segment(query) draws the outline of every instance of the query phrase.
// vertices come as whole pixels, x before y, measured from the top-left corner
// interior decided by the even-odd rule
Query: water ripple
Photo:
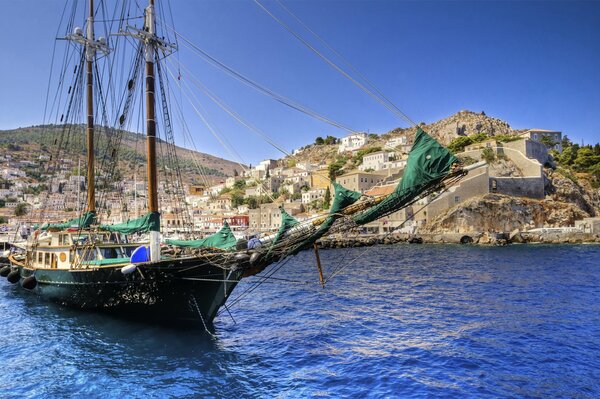
[[[99,314],[84,313],[45,303],[0,280],[0,365],[0,398],[33,398],[212,397],[325,398],[468,397],[479,398],[516,397],[545,398],[549,397],[600,398],[600,301],[596,298],[600,283],[600,246],[512,246],[505,248],[485,248],[454,246],[399,245],[373,248],[329,283],[325,291],[319,288],[313,253],[302,252],[283,269],[279,277],[316,283],[312,286],[275,282],[265,284],[232,309],[235,322],[224,313],[216,322],[214,339],[199,330],[180,330],[133,323]],[[364,249],[322,251],[321,258],[327,273],[363,254]],[[240,285],[238,293],[257,280],[249,279]]]

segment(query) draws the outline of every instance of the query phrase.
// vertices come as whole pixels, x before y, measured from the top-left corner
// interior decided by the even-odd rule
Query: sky
[[[415,122],[433,122],[465,109],[480,112],[506,121],[514,128],[541,128],[561,131],[576,142],[595,143],[600,139],[600,1],[538,1],[474,2],[452,1],[280,1],[326,41]],[[324,62],[279,25],[251,0],[215,1],[170,0],[175,30],[203,50],[244,75],[354,130],[381,133],[408,125]],[[0,29],[2,60],[0,64],[0,130],[43,123],[50,62],[64,2],[57,0],[0,0],[0,14],[4,17]],[[168,61],[174,71],[178,61],[187,69],[181,69],[181,84],[190,84],[193,76],[284,149],[289,151],[310,143],[318,136],[345,136],[347,132],[291,109],[241,84],[193,53],[180,39],[180,51]],[[228,150],[210,133],[182,94],[183,89],[177,93],[197,150],[251,164],[269,157],[279,158],[282,154],[221,110],[200,93],[198,98],[211,123],[236,151]],[[265,6],[334,60],[340,62],[275,1],[260,0]],[[176,121],[175,131],[178,143],[189,147],[191,143],[178,135],[181,125]],[[59,53],[64,42],[57,42],[56,47]]]

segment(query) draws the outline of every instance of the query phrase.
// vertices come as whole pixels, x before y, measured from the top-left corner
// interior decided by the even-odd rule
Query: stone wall
[[[502,144],[504,148],[509,148],[517,151],[524,155],[528,158],[537,160],[542,166],[549,161],[548,149],[545,145],[539,142],[527,139],[523,139],[525,140],[521,140],[505,143]]]
[[[531,159],[525,156],[524,153],[514,148],[506,147],[507,144],[513,144],[511,143],[502,143],[503,147],[489,147],[498,155],[503,155],[510,159],[514,163],[516,167],[520,169],[523,175],[529,177],[542,177],[543,171],[543,165],[536,159]],[[474,159],[481,160],[482,149],[475,150],[467,151],[460,153],[461,156],[467,156]],[[518,142],[525,142],[522,140]]]
[[[521,177],[517,178],[507,177],[489,177],[489,192],[519,197],[525,197],[539,199],[543,199],[545,195],[544,179],[535,177]]]
[[[445,212],[450,208],[463,202],[469,199],[489,193],[489,175],[487,165],[471,170],[467,176],[457,185],[438,197],[429,204],[426,209],[426,219],[428,223],[441,214]]]

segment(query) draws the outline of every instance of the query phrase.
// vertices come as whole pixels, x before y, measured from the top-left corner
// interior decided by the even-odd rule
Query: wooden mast
[[[93,0],[89,0],[89,13],[87,29],[87,38],[85,52],[86,52],[87,82],[87,130],[86,134],[87,148],[87,167],[88,195],[87,208],[89,212],[96,212],[95,191],[95,179],[94,156],[94,115],[93,92],[93,64],[95,53],[95,49],[92,44],[94,41],[93,16],[94,12],[94,4]]]
[[[155,70],[154,66],[156,49],[155,22],[155,17],[154,0],[149,0],[149,4],[145,11],[145,30],[147,34],[145,45],[146,77],[146,130],[147,164],[148,194],[148,208],[150,213],[154,213],[159,211],[158,202],[157,183],[156,146],[155,96]],[[160,231],[150,231],[150,260],[154,262],[160,260]]]
[[[158,212],[157,178],[156,155],[156,132],[155,109],[155,88],[154,61],[155,47],[152,42],[148,42],[145,49],[146,69],[146,100],[147,116],[146,120],[147,164],[148,188],[148,204],[149,212]],[[147,32],[151,35],[155,35],[154,16],[154,0],[149,0],[149,6],[146,11],[146,26]]]

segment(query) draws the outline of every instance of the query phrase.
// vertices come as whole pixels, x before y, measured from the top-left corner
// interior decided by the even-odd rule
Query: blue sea
[[[256,277],[243,281],[232,295],[231,317],[226,311],[217,318],[212,336],[200,328],[183,330],[128,321],[101,314],[81,312],[45,303],[2,280],[0,284],[0,398],[14,398],[428,398],[599,398],[600,390],[600,246],[513,245],[506,247],[403,245],[320,251],[326,277],[336,270],[340,272],[321,289],[313,252],[300,253],[260,286]],[[254,289],[237,303],[232,300],[249,289]]]

